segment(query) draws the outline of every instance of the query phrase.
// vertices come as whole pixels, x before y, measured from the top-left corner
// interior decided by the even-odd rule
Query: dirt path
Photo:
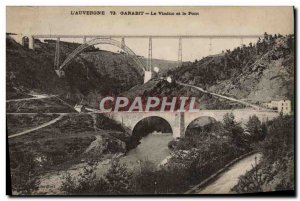
[[[31,95],[34,97],[28,98],[16,99],[6,100],[6,102],[15,102],[24,101],[31,100],[42,99],[55,97],[58,95]]]
[[[262,155],[259,153],[255,153],[239,161],[233,165],[225,172],[220,175],[215,181],[211,183],[207,186],[196,191],[195,194],[225,194],[234,193],[230,191],[238,182],[239,181],[239,177],[243,175],[248,171],[252,169],[252,165],[254,165],[256,159],[259,163],[259,159],[260,160]]]
[[[19,133],[13,134],[8,136],[8,138],[12,138],[24,135],[29,133],[40,129],[48,126],[55,123],[61,119],[62,119],[63,116],[65,116],[65,114],[60,114],[60,116],[54,119],[39,126],[31,129],[29,129],[25,131]]]
[[[214,93],[210,92],[207,91],[202,88],[196,86],[183,83],[177,82],[179,85],[186,86],[196,89],[204,93],[207,93],[220,98],[226,99],[231,101],[240,103],[244,105],[249,106],[255,109],[266,109],[258,106],[244,101],[230,97]]]
[[[77,112],[70,113],[62,112],[45,112],[41,113],[33,112],[24,112],[26,113],[22,112],[9,112],[5,114],[10,115],[33,115],[42,114],[51,115],[56,114],[60,115],[73,114],[77,114]]]

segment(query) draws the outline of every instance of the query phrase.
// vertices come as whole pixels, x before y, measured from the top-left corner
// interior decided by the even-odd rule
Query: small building
[[[76,104],[74,108],[76,111],[80,113],[85,111],[85,106],[80,104],[78,105]]]
[[[281,98],[279,98],[269,101],[271,102],[265,103],[264,102],[264,106],[265,106],[270,109],[275,110],[279,111],[277,112],[282,112],[284,114],[291,114],[292,110],[291,105],[291,101],[289,100],[285,97]]]
[[[278,112],[282,112],[284,114],[290,114],[292,112],[291,105],[291,101],[289,100],[281,100],[277,102],[278,106]]]

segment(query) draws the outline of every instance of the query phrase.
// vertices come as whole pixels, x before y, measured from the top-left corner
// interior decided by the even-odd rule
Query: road
[[[192,85],[183,83],[177,82],[179,85],[186,86],[196,89],[204,93],[207,93],[217,97],[229,100],[235,102],[240,103],[244,105],[249,106],[255,109],[266,109],[258,106],[244,101],[230,97],[214,93],[210,92],[207,91],[202,88]]]
[[[256,164],[255,163],[255,159],[259,162],[262,156],[260,153],[255,153],[241,160],[234,164],[225,172],[218,176],[218,178],[213,182],[207,186],[198,190],[195,191],[195,194],[225,194],[234,193],[230,191],[238,182],[239,181],[239,177],[243,175],[248,171],[252,169],[252,165]]]
[[[25,101],[30,100],[43,99],[48,98],[57,97],[57,95],[32,95],[30,96],[34,96],[29,98],[16,99],[6,100],[6,102],[14,102]]]
[[[55,123],[61,119],[62,119],[62,117],[70,113],[54,113],[48,112],[50,113],[43,113],[46,114],[58,114],[60,115],[56,118],[50,121],[33,128],[23,131],[19,133],[13,134],[8,136],[9,139],[24,135],[40,129],[48,126]],[[28,94],[34,97],[29,98],[15,99],[5,101],[8,102],[15,102],[31,100],[39,99],[43,99],[50,98],[54,97],[58,99],[68,106],[74,109],[73,107],[58,97],[58,95],[37,94]],[[7,115],[28,115],[37,114],[39,113],[7,113]]]
[[[51,115],[56,114],[60,115],[73,114],[77,114],[77,112],[69,113],[64,113],[56,112],[58,113],[54,112],[45,112],[41,113],[33,112],[29,112],[23,113],[25,112],[21,113],[23,112],[12,112],[10,113],[10,112],[5,114],[10,115],[33,115],[42,114]]]
[[[24,135],[29,133],[40,129],[48,126],[55,123],[61,119],[62,119],[63,116],[65,116],[65,114],[60,114],[60,116],[52,120],[41,125],[37,127],[26,130],[19,133],[13,134],[8,136],[8,138],[12,138]]]

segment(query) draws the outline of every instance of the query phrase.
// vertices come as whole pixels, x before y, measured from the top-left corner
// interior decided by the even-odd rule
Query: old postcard
[[[6,90],[7,162],[9,166],[7,173],[8,195],[189,195],[213,195],[276,194],[295,195],[295,59],[294,8],[290,7],[11,7],[6,8],[7,23],[6,32]]]

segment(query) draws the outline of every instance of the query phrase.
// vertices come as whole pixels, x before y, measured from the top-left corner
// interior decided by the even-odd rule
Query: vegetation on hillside
[[[221,55],[209,56],[202,59],[191,62],[184,63],[181,68],[170,70],[168,74],[174,77],[174,79],[183,82],[196,85],[214,92],[235,96],[239,98],[248,98],[254,101],[268,101],[277,95],[286,96],[291,99],[293,98],[294,56],[294,35],[283,36],[279,34],[271,35],[265,33],[263,38],[259,38],[256,44],[243,45],[232,50],[225,50]],[[274,82],[281,83],[276,87],[272,87],[270,83],[276,86]],[[260,93],[265,95],[260,97]],[[259,95],[254,96],[255,93]]]
[[[191,185],[199,183],[239,156],[254,150],[263,152],[263,160],[244,176],[232,190],[241,193],[281,190],[293,190],[295,185],[294,164],[294,116],[281,116],[264,124],[255,116],[250,117],[244,129],[231,113],[224,116],[223,122],[213,122],[205,127],[195,126],[186,131],[186,137],[168,144],[173,153],[168,163],[158,168],[148,161],[141,162],[140,172],[132,172],[124,165],[115,160],[107,173],[102,177],[97,177],[95,159],[99,159],[105,154],[123,153],[130,148],[136,147],[142,137],[152,131],[154,122],[135,128],[140,135],[131,137],[121,125],[102,115],[94,116],[88,114],[66,115],[56,124],[9,141],[9,147],[12,187],[16,194],[32,194],[38,190],[40,175],[49,170],[60,170],[84,160],[88,164],[78,176],[66,173],[61,190],[67,194],[120,194],[179,193],[189,189]],[[68,65],[65,79],[59,79],[53,70],[53,62],[55,46],[55,41],[37,42],[38,47],[35,51],[26,49],[7,37],[7,98],[25,97],[29,90],[58,94],[71,103],[76,103],[84,98],[87,102],[97,104],[99,95],[114,95],[123,92],[131,97],[140,96],[196,96],[202,109],[225,109],[240,108],[244,106],[219,99],[195,90],[178,85],[177,81],[193,84],[214,92],[227,94],[241,98],[248,98],[254,101],[264,101],[272,99],[275,95],[284,95],[293,100],[294,74],[294,36],[266,35],[255,44],[251,44],[224,51],[221,55],[209,56],[198,61],[183,64],[181,68],[169,71],[173,78],[172,84],[163,80],[153,79],[145,85],[134,86],[143,79],[134,68],[134,64],[124,55],[101,51],[92,47]],[[30,112],[39,110],[43,112],[56,111],[65,111],[66,107],[57,107],[59,103],[49,99],[30,101],[23,103],[7,103],[8,112],[21,111]],[[63,60],[78,44],[61,42]],[[43,122],[49,118],[37,114],[38,122]],[[20,127],[31,119],[25,118],[20,121]],[[161,129],[165,128],[166,124],[161,124]],[[272,88],[275,82],[279,84]],[[10,129],[15,132],[20,129]],[[258,94],[264,94],[261,98]]]
[[[294,121],[293,116],[281,116],[263,124],[256,116],[251,116],[245,127],[236,122],[233,114],[226,114],[221,122],[213,122],[204,127],[200,126],[195,126],[187,131],[188,135],[178,141],[171,141],[168,146],[172,151],[171,157],[166,164],[162,165],[158,168],[149,161],[141,161],[139,171],[133,172],[117,160],[113,162],[111,167],[105,175],[101,176],[96,174],[97,166],[95,158],[91,158],[82,172],[78,175],[72,175],[66,171],[61,188],[65,194],[151,194],[179,193],[184,192],[189,189],[191,185],[196,185],[216,172],[234,159],[242,155],[251,151],[259,151],[263,153],[263,158],[261,162],[256,164],[253,169],[244,176],[241,177],[239,183],[232,190],[239,193],[282,190],[294,190]],[[36,151],[26,151],[18,149],[11,153],[12,181],[15,182],[17,178],[19,182],[13,184],[13,190],[21,194],[28,194],[35,193],[39,182],[39,177],[37,173],[46,166],[45,161],[51,161],[49,159],[45,160],[46,152],[42,155],[38,155]],[[67,158],[62,158],[62,153],[56,154],[52,152],[48,155],[55,158],[51,166],[62,162]],[[30,154],[33,161],[30,166],[26,165],[23,154]],[[81,151],[73,153],[75,157],[80,157]],[[21,142],[17,142],[13,147],[21,147]],[[74,145],[69,140],[70,147],[73,151]],[[27,146],[37,148],[38,144]],[[27,172],[21,176],[17,173]],[[43,147],[48,146],[48,143],[44,143]],[[81,137],[80,144],[84,144]],[[91,144],[88,141],[86,145]]]
[[[158,168],[148,161],[142,161],[140,165],[140,172],[131,172],[124,164],[114,163],[109,172],[114,174],[108,174],[103,177],[97,177],[90,182],[96,184],[92,187],[89,187],[87,191],[80,193],[85,194],[151,194],[182,193],[189,189],[191,185],[199,183],[223,167],[232,160],[252,150],[258,142],[264,139],[266,135],[263,124],[254,117],[252,117],[244,130],[231,113],[224,116],[223,122],[218,122],[209,129],[203,130],[200,126],[198,131],[194,130],[188,136],[177,141],[173,141],[168,145],[172,150],[172,156],[167,164],[163,165]],[[75,180],[75,176],[70,176],[71,179],[64,179],[62,191],[70,195],[75,191],[67,189],[75,189],[83,184],[79,182],[69,182]],[[263,131],[258,139],[256,134],[251,132],[257,129]],[[124,180],[119,186],[113,184],[117,184],[119,180]],[[97,185],[101,182],[101,188]],[[91,193],[90,189],[94,189]]]
[[[122,164],[117,160],[114,160],[110,168],[103,178],[97,178],[95,171],[97,163],[93,163],[89,166],[84,168],[83,172],[82,172],[76,177],[72,176],[68,171],[63,177],[64,181],[60,189],[64,192],[68,194],[75,195],[96,195],[103,194],[101,195],[113,194],[117,194],[121,195],[124,194],[133,193],[133,186],[132,181],[133,175],[127,169],[126,165]]]
[[[227,100],[215,97],[209,94],[204,93],[198,90],[183,86],[178,84],[176,80],[170,83],[165,80],[152,79],[147,83],[143,85],[139,85],[134,87],[128,91],[121,94],[132,99],[133,99],[137,96],[146,97],[152,96],[153,97],[181,97],[179,96],[188,97],[197,97],[196,102],[200,107],[200,109],[229,109],[244,108],[245,106],[239,103],[234,102]]]
[[[55,124],[33,132],[28,135],[19,136],[18,138],[13,138],[9,140],[9,156],[12,187],[13,194],[21,194],[26,195],[34,193],[38,190],[39,184],[39,178],[49,171],[56,171],[65,170],[76,164],[84,162],[89,163],[95,161],[101,161],[107,155],[126,153],[126,144],[129,140],[129,134],[125,131],[121,125],[110,119],[100,114],[95,114],[95,118],[88,114],[71,114],[63,117],[60,121]],[[34,118],[40,117],[42,115],[36,115]],[[26,117],[23,121],[28,121]]]
[[[265,138],[262,142],[258,144],[257,149],[263,153],[263,157],[261,162],[254,165],[254,168],[243,176],[241,176],[239,182],[232,190],[238,193],[249,193],[271,191],[280,191],[295,190],[295,151],[294,120],[294,116],[281,116],[269,122],[266,124],[267,130],[267,134]]]
[[[98,50],[93,47],[87,48],[84,53],[78,56],[70,62],[65,70],[66,74],[66,78],[59,78],[56,74],[54,70],[55,41],[49,40],[42,42],[38,40],[35,41],[36,47],[34,51],[26,48],[17,43],[7,35],[6,41],[7,75],[7,98],[13,98],[17,95],[25,94],[32,90],[43,93],[49,93],[61,95],[61,97],[73,103],[78,102],[83,99],[97,104],[97,99],[99,95],[117,94],[128,89],[137,84],[142,82],[142,76],[133,60],[120,54]],[[67,56],[81,44],[76,43],[60,42],[60,62],[63,62]]]

